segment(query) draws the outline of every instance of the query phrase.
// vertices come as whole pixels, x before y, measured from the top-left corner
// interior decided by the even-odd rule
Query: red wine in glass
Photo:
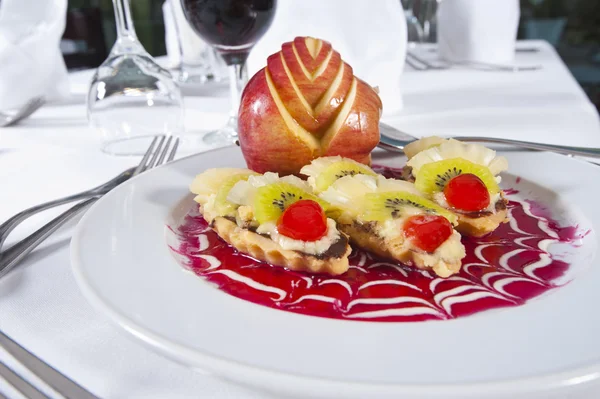
[[[221,129],[205,134],[203,138],[204,143],[213,146],[229,145],[237,140],[237,117],[242,89],[247,81],[247,75],[244,65],[251,49],[258,40],[262,37],[269,27],[275,14],[276,0],[181,0],[184,15],[197,34],[216,49],[228,65],[232,108],[227,124]]]
[[[193,28],[202,39],[214,46],[223,57],[228,65],[244,63],[251,48],[262,36],[270,26],[275,12],[276,0],[181,0],[185,16]]]

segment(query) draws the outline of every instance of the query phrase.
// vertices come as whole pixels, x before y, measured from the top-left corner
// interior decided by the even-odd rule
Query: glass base
[[[177,152],[177,158],[205,151],[212,147],[213,148],[230,145],[234,143],[237,137],[229,134],[222,135],[220,130],[216,131],[210,132],[204,135],[200,133],[187,133],[180,135],[173,135],[173,137],[177,137],[179,141]],[[143,156],[146,152],[155,136],[153,135],[147,135],[128,138],[118,139],[107,141],[101,146],[101,151],[112,156]],[[216,141],[206,142],[205,136],[215,134]],[[225,136],[224,142],[219,141]]]
[[[206,133],[203,137],[203,141],[206,145],[210,145],[212,147],[220,147],[235,144],[238,138],[237,131],[237,118],[233,117],[230,117],[227,124],[223,128],[213,131]]]
[[[145,154],[155,136],[153,135],[148,135],[144,136],[140,136],[128,138],[112,140],[104,143],[101,148],[102,152],[114,156],[141,156]]]

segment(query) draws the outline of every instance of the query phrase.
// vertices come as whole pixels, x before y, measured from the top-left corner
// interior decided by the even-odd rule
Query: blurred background
[[[521,16],[518,39],[545,39],[553,45],[596,107],[600,110],[600,0],[521,0]],[[72,70],[97,67],[105,60],[116,37],[113,6],[111,0],[69,0],[67,24],[61,45],[61,49],[68,68]],[[152,56],[166,55],[164,23],[162,8],[164,0],[135,1],[131,4],[134,22],[139,39]],[[410,8],[414,16],[423,23],[427,23],[428,16],[434,12],[436,0],[402,0],[405,9]],[[435,41],[435,20],[430,25],[424,41]]]

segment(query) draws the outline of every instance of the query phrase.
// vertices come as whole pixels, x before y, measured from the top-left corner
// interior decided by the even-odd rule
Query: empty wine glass
[[[247,81],[247,74],[245,65],[249,52],[254,45],[263,35],[270,26],[275,12],[276,0],[181,0],[185,16],[198,35],[213,46],[223,58],[229,69],[229,76],[230,92],[232,107],[227,124],[219,130],[207,133],[204,137],[204,143],[214,146],[219,146],[231,144],[237,139],[237,117],[241,92]]]
[[[113,0],[117,30],[117,39],[108,57],[100,66],[92,78],[87,99],[87,114],[90,125],[99,129],[106,140],[101,150],[113,155],[139,155],[144,153],[147,148],[147,137],[159,134],[180,134],[183,130],[183,107],[180,89],[168,71],[157,64],[139,42],[131,19],[130,0]]]
[[[178,81],[184,92],[185,86],[203,84],[214,81],[219,82],[227,80],[227,68],[221,57],[217,54],[215,49],[201,39],[191,27],[184,15],[180,0],[166,0],[164,8],[165,19],[169,18],[173,25],[166,29],[165,36],[173,35],[173,44],[177,46],[176,50],[178,54],[179,61],[177,65],[170,68],[174,78]]]
[[[409,46],[414,47],[416,43],[422,43],[424,36],[423,27],[418,19],[413,12],[415,0],[401,0],[405,15],[407,26],[407,39]]]

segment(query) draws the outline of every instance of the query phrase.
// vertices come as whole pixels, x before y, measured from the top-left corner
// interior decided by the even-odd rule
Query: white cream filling
[[[462,259],[466,256],[465,247],[461,243],[461,235],[456,231],[454,229],[452,235],[432,253],[428,253],[421,255],[425,265],[431,267],[435,266],[441,260],[450,263],[454,262],[458,259]],[[423,251],[418,250],[419,252]]]
[[[410,250],[421,253],[426,266],[434,267],[441,261],[451,263],[455,262],[460,259],[464,258],[465,254],[465,249],[461,242],[461,236],[457,231],[453,230],[453,234],[432,253],[426,253],[414,245],[410,239],[406,239],[403,244],[403,249]],[[389,239],[395,238],[403,234],[401,228],[408,217],[415,215],[424,214],[416,208],[406,208],[403,217],[396,219],[392,219],[377,223],[377,233],[382,237]]]
[[[452,208],[448,203],[443,192],[438,192],[433,195],[433,200],[440,206],[448,209]],[[480,211],[482,212],[487,212],[496,213],[496,204],[500,197],[500,192],[490,196],[490,203],[487,208]]]
[[[339,238],[340,234],[336,227],[336,223],[333,219],[329,218],[327,220],[327,232],[325,236],[315,241],[307,241],[297,240],[278,233],[276,225],[274,222],[263,223],[257,228],[256,232],[260,234],[268,234],[272,240],[281,246],[284,250],[294,250],[313,255],[318,255],[327,251]]]

